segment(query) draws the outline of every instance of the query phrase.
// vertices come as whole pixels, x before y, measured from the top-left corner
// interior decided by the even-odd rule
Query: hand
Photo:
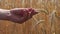
[[[32,18],[33,15],[37,13],[37,12],[34,11],[34,9],[28,8],[27,9],[23,8],[24,9],[20,8],[16,8],[18,9],[12,9],[10,10],[11,14],[11,16],[9,16],[9,20],[15,22],[22,23],[31,18]]]

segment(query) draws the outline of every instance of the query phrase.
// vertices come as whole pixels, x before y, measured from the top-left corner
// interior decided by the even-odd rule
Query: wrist
[[[5,20],[9,19],[9,16],[11,16],[10,10],[6,10],[0,9],[0,19],[4,19],[2,20],[6,19]]]

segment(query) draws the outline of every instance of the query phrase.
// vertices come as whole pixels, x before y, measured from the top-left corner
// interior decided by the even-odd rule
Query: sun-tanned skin
[[[29,19],[32,18],[33,15],[37,13],[37,12],[34,11],[34,9],[24,8],[16,8],[14,9],[8,10],[4,9],[0,9],[0,20],[9,20],[9,21],[21,23],[24,22]],[[28,10],[29,10],[29,11],[28,12]]]

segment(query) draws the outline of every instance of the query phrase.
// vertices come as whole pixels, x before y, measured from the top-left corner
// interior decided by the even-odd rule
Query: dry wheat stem
[[[53,33],[52,29],[54,21],[56,20],[54,20],[55,18],[55,14],[56,10],[53,10],[52,13],[49,14],[49,22],[51,25],[51,33]]]
[[[46,20],[40,20],[38,21],[34,16],[33,19],[37,22],[33,25],[32,29],[37,25]]]

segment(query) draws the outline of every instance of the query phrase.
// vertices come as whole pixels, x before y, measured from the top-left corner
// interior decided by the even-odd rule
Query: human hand
[[[33,9],[29,8],[15,8],[17,9],[12,9],[10,10],[11,14],[11,16],[9,16],[9,20],[15,22],[21,23],[24,22],[29,19],[32,18],[33,14],[34,15],[38,13]]]

